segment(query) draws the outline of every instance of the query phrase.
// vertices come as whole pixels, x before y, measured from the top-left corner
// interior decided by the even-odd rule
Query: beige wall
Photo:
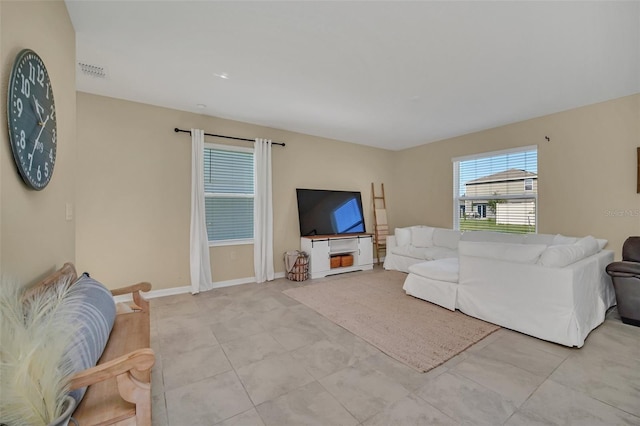
[[[367,227],[371,231],[370,182],[385,183],[391,228],[420,223],[448,227],[452,225],[452,157],[530,145],[539,146],[539,232],[581,236],[589,234],[608,239],[619,257],[621,244],[628,235],[640,233],[640,196],[635,193],[635,148],[639,143],[640,94],[397,152],[386,151],[233,121],[82,93],[78,93],[78,152],[77,261],[79,270],[89,270],[112,288],[141,280],[151,280],[156,290],[189,285],[190,137],[172,132],[175,126],[186,129],[197,127],[216,133],[246,137],[265,137],[288,143],[286,148],[275,147],[273,157],[275,260],[276,271],[284,271],[280,256],[284,251],[300,248],[295,187],[355,190],[362,191]],[[229,281],[253,276],[253,245],[211,248],[214,282]],[[217,143],[231,143],[223,139],[207,139]]]
[[[155,290],[189,285],[190,145],[190,135],[183,133],[175,134],[173,128],[201,128],[208,132],[249,138],[262,137],[286,143],[286,147],[273,147],[274,227],[274,252],[276,272],[283,272],[282,253],[300,247],[295,187],[356,190],[362,191],[367,229],[371,229],[371,182],[385,182],[387,191],[392,190],[390,163],[392,152],[248,124],[78,92],[77,96],[78,112],[78,154],[77,261],[79,270],[88,270],[111,288],[141,280],[152,281]],[[217,282],[253,277],[253,245],[211,248],[213,280]],[[229,144],[230,140],[207,138],[211,142]]]
[[[0,45],[2,94],[0,117],[2,130],[0,136],[0,270],[7,279],[14,279],[23,284],[30,283],[68,261],[75,261],[75,222],[65,220],[66,203],[75,204],[76,111],[75,78],[75,33],[63,1],[10,1],[2,0],[1,5]],[[56,163],[51,183],[41,192],[27,189],[19,175],[13,160],[6,129],[6,101],[8,80],[15,57],[22,48],[30,48],[40,55],[47,67],[51,80],[56,103],[58,134],[58,143]]]
[[[428,224],[436,226],[451,227],[453,220],[452,187],[453,183],[451,158],[455,157],[528,145],[538,145],[539,233],[559,233],[575,236],[591,235],[609,240],[609,246],[620,258],[621,246],[628,235],[640,235],[640,194],[636,194],[636,147],[640,145],[640,94],[622,98],[434,143],[398,152],[393,161],[395,188],[402,188],[391,195],[392,205],[405,207],[393,210],[395,225]]]

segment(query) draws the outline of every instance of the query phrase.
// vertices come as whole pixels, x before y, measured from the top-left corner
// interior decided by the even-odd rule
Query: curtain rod
[[[246,138],[244,138],[229,136],[220,135],[208,133],[203,133],[207,136],[211,136],[214,137],[231,139],[251,142],[255,142],[255,140]],[[176,127],[174,130],[176,133],[181,132],[192,134],[190,130],[183,130]],[[285,146],[285,143],[273,142],[271,143],[274,145]]]

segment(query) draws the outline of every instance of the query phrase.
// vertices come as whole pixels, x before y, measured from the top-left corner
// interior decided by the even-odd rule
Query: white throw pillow
[[[402,246],[406,246],[410,245],[411,241],[411,232],[410,228],[395,228],[395,237],[397,246],[401,247]]]
[[[560,234],[557,234],[554,238],[552,245],[564,245],[575,244],[578,240],[578,238],[564,236]]]
[[[546,245],[538,244],[498,243],[500,242],[482,242],[460,241],[459,248],[460,255],[471,256],[481,258],[500,260],[518,263],[535,264],[547,247]]]
[[[458,246],[461,236],[461,232],[456,230],[447,229],[439,228],[435,228],[433,234],[433,245],[448,248],[453,250],[457,250]]]
[[[599,247],[599,251],[603,250],[606,246],[608,244],[608,240],[604,239],[596,239],[597,242]]]
[[[415,226],[411,228],[411,245],[422,248],[427,247],[431,247],[433,244],[433,238],[434,228],[425,226]]]
[[[547,248],[542,254],[538,263],[547,267],[564,267],[571,264],[595,254],[599,252],[599,244],[592,236],[588,236],[579,240],[573,244],[554,245]]]

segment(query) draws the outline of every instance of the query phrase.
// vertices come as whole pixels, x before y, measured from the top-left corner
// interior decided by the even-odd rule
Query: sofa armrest
[[[614,262],[606,266],[606,271],[610,276],[615,277],[640,277],[640,263],[636,262],[624,261],[620,261],[618,262]]]
[[[136,350],[107,362],[103,363],[77,373],[72,378],[70,382],[70,390],[74,390],[95,384],[102,381],[115,377],[128,372],[138,380],[145,381],[144,376],[138,373],[147,371],[152,368],[155,362],[155,358],[154,351],[150,347]]]
[[[396,235],[388,235],[386,238],[386,244],[387,250],[388,250],[397,246],[397,242],[395,236]]]

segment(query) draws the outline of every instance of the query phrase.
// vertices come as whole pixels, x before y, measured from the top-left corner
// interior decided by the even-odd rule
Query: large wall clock
[[[20,174],[27,185],[36,190],[43,190],[51,180],[56,159],[57,133],[55,105],[51,83],[47,70],[41,58],[33,51],[29,49],[24,49],[17,56],[11,72],[8,94],[8,123],[10,140],[13,156]]]

